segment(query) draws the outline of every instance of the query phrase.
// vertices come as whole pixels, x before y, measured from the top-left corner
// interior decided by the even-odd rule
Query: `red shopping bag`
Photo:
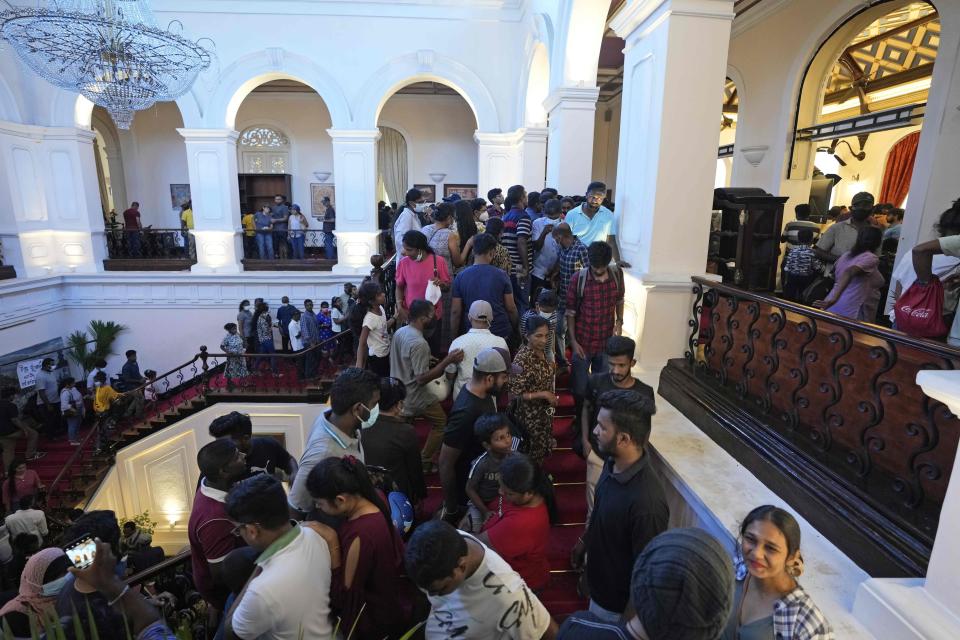
[[[943,318],[944,290],[940,280],[935,276],[925,285],[915,281],[901,296],[896,302],[894,308],[896,325],[897,329],[914,337],[937,338],[945,336],[948,330]]]

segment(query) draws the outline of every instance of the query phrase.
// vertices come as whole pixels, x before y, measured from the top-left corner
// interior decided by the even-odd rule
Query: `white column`
[[[546,173],[548,129],[544,127],[528,127],[520,130],[521,178],[520,183],[526,186],[528,191],[539,191],[546,186]]]
[[[370,256],[379,253],[376,199],[377,167],[377,141],[380,136],[379,130],[347,130],[327,129],[333,141],[334,169],[336,192],[336,231],[338,262],[332,272],[350,275],[367,273],[371,269]]]
[[[628,0],[610,25],[626,41],[621,125],[616,188],[619,244],[625,260],[632,264],[627,284],[628,292],[624,332],[638,337],[641,367],[654,368],[683,353],[690,312],[690,277],[705,271],[717,142],[716,95],[722,92],[733,11],[733,0]]]
[[[520,137],[517,132],[503,133],[489,133],[476,131],[473,138],[478,143],[478,195],[485,198],[488,191],[493,188],[502,188],[505,194],[509,186],[521,183],[523,176],[521,162]]]
[[[561,194],[582,194],[592,179],[592,169],[596,104],[600,90],[595,87],[562,87],[553,91],[546,99],[544,105],[548,112],[549,146],[547,157],[546,182],[548,186],[558,189]]]
[[[6,255],[17,257],[19,276],[40,276],[55,273],[89,273],[101,271],[105,255],[104,222],[101,211],[93,147],[94,134],[90,130],[71,128],[51,128],[5,122],[0,124],[0,143],[10,211],[4,218],[4,230],[8,237],[5,243]],[[10,236],[15,231],[18,237],[19,248]]]
[[[241,242],[240,211],[236,143],[239,133],[231,129],[177,129],[185,141],[191,197],[195,228],[193,232],[196,241],[197,263],[191,270],[200,273],[236,273],[242,270],[241,259],[242,255]]]
[[[938,528],[925,579],[921,578],[907,579],[877,578],[866,580],[859,587],[853,609],[854,616],[879,640],[954,640],[960,637],[960,451],[954,461],[951,478],[941,510]],[[945,404],[954,415],[960,416],[960,371],[920,371],[916,379],[926,395]]]

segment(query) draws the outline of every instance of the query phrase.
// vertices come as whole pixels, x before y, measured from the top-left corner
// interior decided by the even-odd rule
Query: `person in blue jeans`
[[[323,221],[323,227],[325,255],[327,260],[335,260],[335,255],[334,236],[336,214],[334,209],[328,196],[323,196],[322,203],[325,211]]]
[[[299,205],[295,204],[290,207],[290,215],[288,219],[289,235],[293,255],[293,259],[303,260],[305,256],[304,254],[305,240],[305,229],[309,228],[309,223],[307,219],[302,213]]]
[[[273,237],[272,233],[273,225],[270,207],[265,205],[260,211],[255,214],[254,219],[256,234],[256,241],[259,258],[263,259],[273,260],[274,256]]]
[[[80,393],[75,386],[75,378],[68,377],[63,380],[63,387],[60,393],[60,402],[61,412],[67,422],[68,438],[70,444],[75,445],[79,444],[79,430],[83,417],[84,405],[82,397]]]

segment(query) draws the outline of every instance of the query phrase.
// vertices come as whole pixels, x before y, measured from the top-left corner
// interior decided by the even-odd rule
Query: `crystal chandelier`
[[[173,100],[187,92],[200,72],[210,66],[212,53],[202,46],[157,26],[146,0],[50,0],[39,7],[16,7],[0,13],[0,36],[12,45],[20,59],[32,70],[51,84],[80,94],[109,111],[118,129],[130,129],[134,111],[145,109],[159,101]]]

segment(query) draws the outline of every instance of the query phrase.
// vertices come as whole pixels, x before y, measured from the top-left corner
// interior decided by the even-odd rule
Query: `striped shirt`
[[[519,251],[519,238],[524,236],[527,240],[527,265],[532,265],[532,221],[529,215],[522,209],[514,207],[503,217],[504,228],[501,238],[502,243],[507,249],[514,267],[519,270],[524,266]]]

